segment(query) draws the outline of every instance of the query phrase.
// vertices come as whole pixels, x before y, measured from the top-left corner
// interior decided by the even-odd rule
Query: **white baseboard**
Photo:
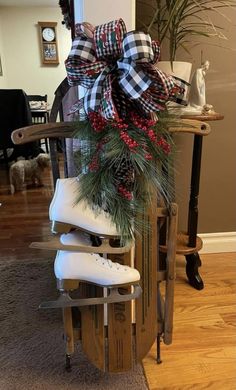
[[[204,254],[205,253],[210,253],[231,252],[236,252],[236,232],[223,232],[221,233],[208,233],[198,234],[198,236],[202,239],[203,243],[203,247],[200,252],[200,253]]]

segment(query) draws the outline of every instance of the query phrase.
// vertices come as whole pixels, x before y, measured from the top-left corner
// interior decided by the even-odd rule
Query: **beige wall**
[[[100,0],[96,2],[96,10],[95,7],[95,0],[84,0],[84,20],[96,25],[110,21],[116,19],[121,18],[125,21],[127,29],[128,30],[134,29],[135,23],[135,0],[121,0],[117,1],[111,0]]]
[[[52,8],[34,7],[0,7],[0,53],[4,72],[0,79],[0,88],[17,88],[24,89],[27,94],[48,94],[48,101],[52,104],[54,92],[59,83],[66,77],[64,62],[69,52],[71,44],[70,33],[61,23],[62,19],[61,11],[59,7]],[[96,24],[102,23],[115,18],[120,17],[124,18],[128,29],[134,28],[135,14],[135,0],[120,0],[114,8],[114,0],[102,0],[99,7],[94,8],[94,0],[86,0],[84,3],[84,19]],[[60,64],[57,66],[41,65],[39,38],[38,34],[37,25],[37,21],[55,21],[58,23],[57,28]]]
[[[212,40],[212,45],[202,44],[191,50],[193,66],[193,70],[201,64],[201,50],[202,52],[203,60],[210,60],[210,68],[206,76],[206,97],[207,103],[212,104],[216,111],[226,116],[223,121],[215,122],[211,122],[211,134],[204,138],[203,143],[203,149],[199,204],[199,232],[203,233],[212,232],[224,232],[236,231],[236,114],[235,108],[236,100],[236,42],[235,38],[236,34],[236,12],[227,9],[224,13],[231,19],[231,23],[218,17],[213,20],[216,24],[224,26],[228,41],[223,41],[218,39]],[[185,209],[187,202],[186,196],[181,196],[182,188],[188,189],[189,185],[186,181],[186,168],[190,163],[190,156],[187,157],[187,150],[190,149],[190,141],[185,135],[180,142],[182,159],[181,160],[181,166],[178,177],[179,202],[181,209]],[[178,56],[182,59],[187,59],[186,55],[180,52]],[[182,228],[185,221],[183,217],[179,220]]]
[[[0,51],[3,63],[4,73],[6,76],[3,83],[0,76],[0,88],[17,88],[22,89],[28,94],[47,94],[49,103],[52,103],[54,92],[58,85],[66,76],[64,65],[64,61],[70,49],[71,44],[70,33],[61,23],[62,19],[61,11],[59,7],[52,8],[30,7],[0,7],[0,16],[1,20],[0,35]],[[60,64],[57,66],[41,65],[39,38],[37,26],[38,21],[57,21],[57,30],[59,49],[59,56]]]
[[[2,19],[1,10],[0,12],[0,54],[1,62],[2,66],[3,74],[4,75],[0,76],[0,88],[2,89],[7,88],[7,80],[6,73],[7,75],[5,64],[5,59],[3,47],[3,38],[2,23]]]
[[[236,34],[236,13],[229,9],[226,13],[231,20],[231,23],[221,18],[215,19],[215,22],[223,26],[228,37],[228,41],[211,40],[212,45],[207,45],[203,43],[191,50],[191,58],[183,52],[178,53],[177,59],[182,60],[190,60],[193,64],[193,72],[201,63],[201,50],[203,55],[203,60],[210,60],[210,68],[206,77],[207,103],[213,104],[215,110],[226,117],[223,121],[215,122],[211,122],[212,133],[203,139],[203,149],[199,204],[199,233],[225,232],[236,231],[236,176],[235,172],[236,164],[236,63],[236,42],[235,38]],[[180,229],[186,229],[187,221],[188,198],[189,194],[190,181],[191,154],[193,137],[189,135],[181,135],[175,138],[178,151],[176,161],[176,186],[177,200],[180,209],[179,218],[179,223]],[[144,21],[147,10],[145,7],[136,11],[138,14],[143,16]],[[231,50],[224,49],[227,45]]]

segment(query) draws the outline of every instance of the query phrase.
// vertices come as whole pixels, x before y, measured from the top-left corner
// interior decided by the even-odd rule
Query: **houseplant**
[[[227,18],[224,13],[224,9],[236,6],[236,0],[150,0],[145,2],[141,0],[137,0],[137,27],[143,30],[151,35],[153,39],[157,39],[161,45],[166,41],[168,48],[168,59],[173,63],[176,59],[177,50],[181,47],[190,54],[189,49],[191,45],[199,42],[199,37],[208,38],[217,37],[221,39],[227,39],[224,33],[224,29],[219,25],[214,23],[211,17],[214,13],[218,15],[223,19]],[[142,22],[139,16],[141,9],[142,11]],[[143,18],[144,13],[146,18]],[[144,6],[146,12],[144,12]]]

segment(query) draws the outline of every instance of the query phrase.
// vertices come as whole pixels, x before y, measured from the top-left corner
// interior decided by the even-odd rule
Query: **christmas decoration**
[[[68,58],[65,62],[69,85],[80,85],[86,88],[85,96],[73,106],[72,111],[79,113],[80,117],[75,135],[81,142],[81,149],[75,156],[77,166],[81,167],[80,184],[78,200],[85,199],[94,207],[102,208],[110,213],[112,220],[120,231],[122,240],[132,238],[139,229],[143,222],[141,217],[143,208],[149,206],[151,199],[151,192],[154,188],[163,196],[167,203],[171,197],[170,188],[164,173],[168,171],[171,158],[172,141],[167,130],[173,120],[166,111],[166,102],[170,100],[183,103],[182,98],[184,91],[184,81],[166,75],[154,66],[159,58],[160,52],[158,42],[152,42],[150,36],[143,33],[134,31],[126,33],[125,23],[121,19],[95,27],[87,23],[77,24],[75,29],[77,36],[73,42],[72,48]],[[153,113],[158,113],[154,119]]]
[[[77,158],[80,162],[81,169],[79,195],[78,200],[85,199],[92,205],[96,205],[109,212],[114,223],[124,239],[133,237],[134,231],[139,232],[142,224],[141,212],[148,205],[151,199],[150,192],[151,187],[156,189],[168,203],[171,197],[168,181],[164,174],[170,170],[172,141],[166,127],[170,125],[170,118],[165,113],[161,113],[157,121],[143,118],[133,111],[128,118],[109,121],[105,121],[98,113],[89,115],[88,120],[78,122],[77,129],[75,135],[81,142],[81,149]]]
[[[73,24],[73,14],[72,16],[73,10],[73,6],[70,1],[71,0],[59,0],[59,6],[60,6],[63,17],[63,19],[62,24],[66,24],[65,25],[67,29],[71,29]]]

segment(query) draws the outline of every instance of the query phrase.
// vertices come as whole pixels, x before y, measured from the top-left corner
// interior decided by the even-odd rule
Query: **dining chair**
[[[32,123],[34,124],[41,123],[45,123],[49,122],[49,113],[47,109],[47,94],[45,95],[27,95],[27,96],[30,106],[32,118]]]
[[[39,153],[38,142],[32,142],[26,145],[14,145],[11,139],[11,133],[16,129],[23,126],[27,126],[32,124],[32,118],[27,96],[22,89],[0,89],[0,149],[2,152],[1,161],[3,161],[8,167],[8,163],[15,160],[19,157],[29,158],[30,157],[35,157]]]
[[[47,94],[45,95],[27,95],[27,99],[28,99],[31,111],[32,118],[32,122],[33,124],[37,124],[48,123],[49,121],[49,111],[47,107]],[[45,144],[45,148],[47,153],[49,153],[48,140],[46,139],[40,141],[40,145],[41,145]]]

